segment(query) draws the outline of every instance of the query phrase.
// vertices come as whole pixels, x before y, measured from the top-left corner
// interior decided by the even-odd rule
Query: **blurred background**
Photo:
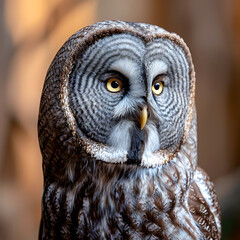
[[[41,195],[43,183],[41,161],[37,135],[37,120],[40,97],[45,76],[49,65],[58,50],[67,39],[76,31],[83,27],[101,20],[122,20],[151,23],[165,28],[182,36],[190,48],[195,66],[197,77],[196,99],[198,115],[199,157],[199,165],[205,169],[214,181],[222,209],[223,231],[223,239],[240,239],[240,96],[239,92],[240,88],[240,1],[236,0],[177,0],[82,0],[0,0],[0,240],[28,240],[37,239],[40,217]]]

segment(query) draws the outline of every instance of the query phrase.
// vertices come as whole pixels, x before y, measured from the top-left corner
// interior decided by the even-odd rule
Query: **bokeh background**
[[[214,181],[222,209],[223,229],[223,239],[240,239],[240,93],[240,0],[138,0],[11,0],[0,0],[0,240],[28,240],[37,239],[40,216],[42,184],[41,154],[39,150],[37,134],[37,120],[40,97],[45,75],[49,65],[61,45],[77,30],[100,20],[123,20],[149,23],[161,26],[172,32],[176,32],[184,38],[191,50],[197,74],[197,82],[196,99],[198,115],[199,155],[199,165],[205,169]]]

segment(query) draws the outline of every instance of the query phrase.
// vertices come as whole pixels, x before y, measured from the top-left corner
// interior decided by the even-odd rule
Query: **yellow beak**
[[[141,127],[141,129],[142,131],[145,126],[147,122],[148,117],[147,108],[148,107],[144,106],[141,111],[140,113],[139,120]]]

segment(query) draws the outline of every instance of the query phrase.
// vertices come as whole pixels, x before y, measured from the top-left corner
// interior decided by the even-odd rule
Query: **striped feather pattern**
[[[85,154],[80,161],[73,156],[75,167],[75,180],[69,182],[68,171],[59,178],[57,182],[46,183],[43,195],[43,220],[42,239],[190,239],[221,239],[217,230],[219,226],[218,220],[214,216],[217,205],[217,201],[207,206],[207,199],[212,199],[212,187],[206,187],[211,183],[208,178],[203,195],[194,196],[193,189],[198,188],[204,189],[198,183],[199,178],[206,178],[198,170],[194,173],[196,165],[196,127],[191,127],[190,134],[181,150],[173,160],[167,164],[156,168],[145,168],[134,165],[126,165],[106,163],[99,161],[94,161]]]
[[[142,65],[141,60],[143,56],[143,42],[139,39],[130,35],[124,34],[122,37],[118,35],[102,39],[88,49],[76,65],[70,78],[70,106],[78,125],[85,135],[91,139],[102,143],[106,143],[107,139],[116,123],[113,118],[116,107],[124,97],[127,94],[131,94],[131,92],[126,91],[125,93],[115,94],[110,93],[106,88],[106,84],[104,80],[104,73],[114,71],[111,67],[114,63],[120,59],[127,59],[137,64],[140,68],[136,71],[138,75],[136,75],[134,80],[141,80],[140,70]],[[135,96],[134,102],[138,102],[137,98],[141,98],[141,88],[139,87],[140,96]],[[131,91],[130,83],[127,79],[125,84]]]
[[[152,109],[153,119],[156,123],[159,135],[160,143],[160,149],[175,148],[179,145],[183,135],[187,112],[188,112],[190,95],[190,81],[188,61],[183,50],[178,45],[173,45],[171,41],[167,39],[158,39],[145,43],[140,39],[129,34],[122,34],[104,38],[98,41],[86,50],[75,66],[70,77],[70,107],[78,126],[87,137],[97,142],[106,143],[110,134],[113,130],[115,125],[124,119],[130,119],[128,108],[124,106],[118,107],[128,98],[127,104],[131,106],[131,110],[136,109],[140,102],[143,102],[144,97],[148,98],[149,109]],[[120,59],[125,65],[126,89],[123,93],[115,94],[109,93],[106,88],[106,84],[104,80],[104,74],[117,69],[113,67]],[[147,76],[157,75],[161,68],[155,70],[155,74],[150,72],[155,61],[161,61],[165,64],[167,68],[164,73],[167,77],[163,93],[159,96],[154,96],[151,89],[153,80]],[[122,117],[115,117],[117,112],[121,112]],[[129,72],[134,72],[134,75],[129,77]]]

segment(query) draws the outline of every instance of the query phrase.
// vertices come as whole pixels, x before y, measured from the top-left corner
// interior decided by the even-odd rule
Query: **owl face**
[[[119,33],[98,39],[90,46],[85,49],[77,59],[69,77],[68,89],[69,95],[69,106],[76,123],[77,132],[87,140],[104,148],[100,152],[110,149],[117,154],[112,157],[106,157],[106,153],[96,155],[101,160],[112,162],[121,155],[124,162],[149,166],[155,165],[154,160],[156,153],[175,153],[182,142],[185,133],[190,105],[190,98],[191,92],[189,63],[184,50],[178,44],[174,44],[170,38],[154,38],[148,41],[136,35],[129,33]]]

